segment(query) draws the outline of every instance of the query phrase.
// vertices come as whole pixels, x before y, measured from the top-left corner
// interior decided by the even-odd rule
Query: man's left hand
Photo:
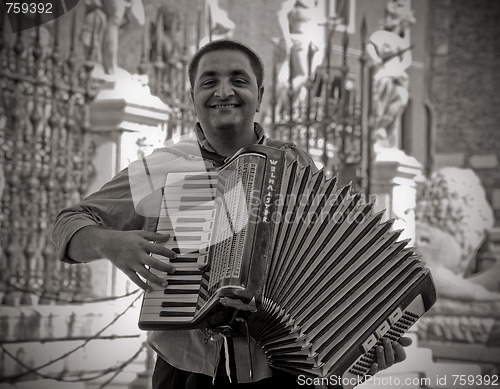
[[[368,374],[373,375],[379,371],[383,370],[390,367],[394,364],[402,361],[406,359],[406,352],[404,348],[409,346],[412,342],[412,339],[408,337],[403,337],[396,341],[392,341],[387,338],[382,338],[382,345],[376,346],[376,354],[377,360],[372,365],[370,370]]]

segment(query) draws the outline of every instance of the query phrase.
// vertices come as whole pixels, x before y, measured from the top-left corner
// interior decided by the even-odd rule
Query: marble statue
[[[118,68],[118,53],[119,35],[120,29],[130,22],[133,22],[140,26],[144,26],[145,22],[145,12],[142,0],[86,0],[87,9],[85,19],[85,24],[82,34],[82,38],[85,48],[88,50],[96,49],[98,56],[98,62],[102,65],[103,69],[106,74],[115,74]]]
[[[415,22],[408,0],[391,0],[386,7],[385,17],[382,23],[382,29],[371,34],[367,46],[367,51],[373,70],[373,87],[371,120],[370,124],[373,132],[375,147],[389,148],[393,147],[400,148],[399,119],[407,105],[409,97],[409,80],[407,71],[412,61],[410,39],[410,25]]]

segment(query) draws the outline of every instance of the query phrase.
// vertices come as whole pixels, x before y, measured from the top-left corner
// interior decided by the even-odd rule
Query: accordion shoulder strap
[[[216,162],[217,164],[222,165],[225,159],[225,158],[217,154],[201,148],[196,140],[190,140],[186,141],[182,141],[170,146],[157,149],[154,151],[167,152],[179,156],[186,158],[200,158],[212,160]]]
[[[281,140],[271,139],[267,139],[264,143],[268,146],[286,150],[289,158],[298,160],[300,166],[310,166],[313,172],[318,170],[310,155],[301,149],[296,146],[295,143]]]
[[[266,145],[271,147],[278,148],[293,147],[296,145],[292,142],[287,142],[282,140],[272,139],[267,138],[264,143]]]

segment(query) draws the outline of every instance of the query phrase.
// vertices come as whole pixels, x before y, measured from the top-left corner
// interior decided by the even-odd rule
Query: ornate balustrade
[[[50,227],[58,211],[64,207],[76,203],[87,190],[93,174],[91,162],[92,146],[85,137],[86,103],[93,97],[88,82],[92,66],[91,62],[77,63],[75,59],[75,42],[76,20],[74,19],[70,46],[66,56],[62,54],[58,34],[58,20],[54,20],[52,43],[50,48],[42,46],[40,27],[13,35],[7,32],[7,20],[1,19],[0,26],[0,166],[3,170],[5,183],[0,204],[0,303],[7,304],[32,303],[34,298],[40,298],[42,302],[79,299],[91,292],[89,274],[81,267],[72,267],[59,262],[49,236]]]

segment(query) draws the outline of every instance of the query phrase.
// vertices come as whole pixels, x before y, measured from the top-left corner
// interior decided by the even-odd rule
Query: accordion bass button
[[[205,254],[198,256],[197,266],[200,271],[206,271],[208,270],[209,262],[208,254]]]
[[[390,325],[389,322],[385,321],[375,330],[376,337],[379,338],[383,337],[390,329]]]
[[[367,352],[372,348],[374,347],[377,342],[377,337],[376,339],[375,335],[371,334],[363,343],[362,346],[365,352]]]
[[[209,252],[210,247],[210,243],[207,243],[205,244],[199,248],[199,253],[202,254],[208,254]]]
[[[389,321],[391,325],[392,325],[398,321],[403,315],[402,309],[398,307],[388,318]]]

